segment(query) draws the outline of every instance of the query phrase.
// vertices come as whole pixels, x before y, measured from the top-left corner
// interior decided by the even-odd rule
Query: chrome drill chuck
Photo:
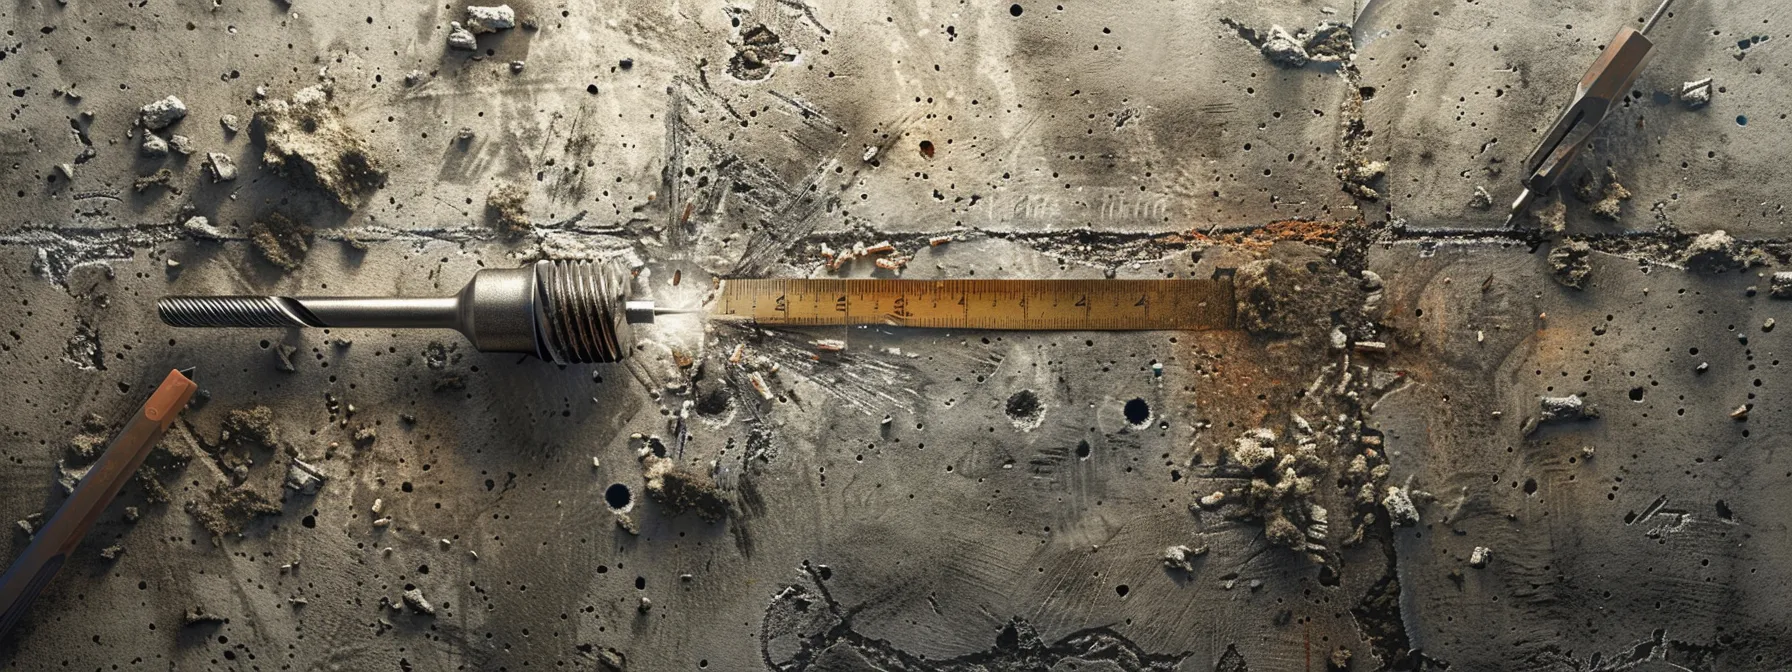
[[[652,322],[657,311],[652,301],[629,301],[631,275],[617,264],[583,260],[545,260],[517,269],[483,269],[455,296],[420,298],[386,297],[182,296],[160,298],[156,306],[163,323],[177,327],[246,328],[437,328],[458,330],[481,352],[525,352],[559,364],[613,362],[624,359],[634,346],[632,323]]]

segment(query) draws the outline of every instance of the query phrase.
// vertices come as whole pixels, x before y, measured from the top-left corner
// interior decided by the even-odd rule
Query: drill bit
[[[630,275],[618,265],[581,260],[545,260],[517,269],[483,269],[455,296],[414,298],[400,297],[177,296],[159,299],[156,306],[163,323],[178,327],[291,328],[430,328],[459,330],[479,351],[530,353],[557,364],[612,362],[624,359],[633,348],[632,323],[652,323],[657,315],[687,311],[658,308],[653,301],[629,299]]]
[[[1640,30],[1622,27],[1578,84],[1572,101],[1526,161],[1522,192],[1513,203],[1505,223],[1508,227],[1536,196],[1555,188],[1567,173],[1578,153],[1619,100],[1625,96],[1646,63],[1654,44],[1645,35],[1665,14],[1672,0],[1663,0]]]

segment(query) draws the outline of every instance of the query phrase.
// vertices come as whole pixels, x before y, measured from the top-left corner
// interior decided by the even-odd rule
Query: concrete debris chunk
[[[212,152],[206,155],[204,166],[210,176],[213,183],[235,180],[237,176],[237,170],[232,160],[226,155],[220,153]]]
[[[58,478],[58,483],[63,490],[65,494],[72,494],[81,479],[85,477],[92,468],[92,464],[77,466],[71,466],[63,460],[58,460],[57,464]]]
[[[1276,458],[1275,444],[1276,436],[1274,432],[1266,428],[1259,428],[1245,433],[1236,440],[1230,456],[1233,462],[1249,470],[1256,471]]]
[[[1776,299],[1792,299],[1792,272],[1788,272],[1782,271],[1773,273],[1770,279],[1770,297]]]
[[[236,115],[230,114],[225,114],[220,117],[220,124],[223,129],[228,135],[237,133],[240,129],[240,120]]]
[[[1746,266],[1746,262],[1741,258],[1737,243],[1733,237],[1720,229],[1695,237],[1686,248],[1683,258],[1683,262],[1688,270],[1698,273],[1720,273]]]
[[[469,51],[476,50],[478,46],[474,34],[465,28],[458,22],[452,22],[450,32],[446,38],[447,46],[451,49]]]
[[[225,235],[210,223],[208,218],[204,216],[192,216],[182,223],[182,227],[188,234],[203,240],[221,240]]]
[[[125,552],[124,546],[115,544],[102,549],[99,554],[102,560],[109,561],[114,561]]]
[[[1302,42],[1280,25],[1272,25],[1259,49],[1264,56],[1277,65],[1292,68],[1304,67],[1311,59]]]
[[[1193,548],[1186,545],[1177,545],[1166,548],[1161,558],[1166,568],[1179,571],[1189,575],[1195,573],[1194,559],[1205,554],[1210,550],[1205,546]]]
[[[1708,105],[1712,98],[1712,77],[1695,81],[1685,82],[1679,95],[1680,102],[1688,109],[1697,109]]]
[[[470,6],[466,8],[467,15],[465,27],[475,34],[489,33],[512,28],[516,25],[515,11],[507,4],[495,6]]]
[[[1581,241],[1567,241],[1554,246],[1547,257],[1554,272],[1554,279],[1563,286],[1585,290],[1587,279],[1592,269],[1590,261],[1592,249],[1588,243]]]
[[[491,219],[507,233],[517,234],[529,231],[532,227],[527,201],[529,193],[528,188],[520,183],[511,182],[500,185],[487,194],[486,207]]]
[[[24,518],[17,521],[16,526],[28,537],[34,536],[44,519],[44,514],[40,513],[34,513],[28,515]]]
[[[408,606],[417,614],[432,615],[435,613],[435,609],[418,588],[409,588],[402,595],[403,603]]]
[[[65,180],[72,181],[74,177],[75,170],[72,164],[66,163],[60,163],[55,166],[57,171]]]
[[[1477,546],[1472,551],[1469,561],[1470,566],[1477,569],[1486,567],[1490,560],[1491,556],[1491,552],[1489,548]]]
[[[178,134],[171,134],[168,140],[168,143],[171,149],[183,156],[189,156],[195,152],[191,139],[184,135]]]
[[[1411,498],[1411,494],[1407,489],[1397,486],[1387,486],[1386,494],[1381,503],[1383,508],[1389,516],[1390,522],[1397,526],[1408,527],[1416,525],[1420,519],[1419,513]]]
[[[1559,422],[1598,418],[1599,414],[1596,408],[1585,402],[1579,395],[1571,395],[1563,397],[1541,397],[1540,402],[1541,413],[1540,422]]]
[[[1612,221],[1617,221],[1621,218],[1623,201],[1629,200],[1633,194],[1619,182],[1617,174],[1614,169],[1608,166],[1606,170],[1606,178],[1600,200],[1592,204],[1591,211],[1594,215]]]
[[[171,95],[163,99],[144,105],[140,110],[140,119],[143,126],[150,130],[160,130],[185,117],[188,113],[188,108],[178,97]]]
[[[172,180],[173,174],[168,168],[162,168],[149,175],[139,177],[133,181],[133,187],[134,191],[141,193],[153,186],[166,186]]]
[[[318,469],[302,460],[294,458],[289,466],[285,481],[285,486],[290,489],[308,495],[315,495],[326,479]]]
[[[324,84],[297,90],[289,100],[271,100],[258,104],[253,122],[265,145],[263,163],[278,174],[305,179],[347,209],[359,208],[368,193],[384,185],[386,174],[360,134],[349,126],[347,120],[335,104],[333,90]]]

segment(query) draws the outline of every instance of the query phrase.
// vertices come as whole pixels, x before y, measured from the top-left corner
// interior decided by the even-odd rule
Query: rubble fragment
[[[1491,559],[1491,550],[1485,547],[1477,546],[1472,551],[1469,561],[1469,565],[1474,568],[1485,568]]]
[[[1699,109],[1709,104],[1712,98],[1713,85],[1713,79],[1708,77],[1700,80],[1685,82],[1679,95],[1679,100],[1688,109]]]
[[[1591,210],[1594,215],[1613,221],[1618,221],[1621,217],[1622,202],[1631,198],[1633,194],[1619,182],[1615,169],[1608,166],[1606,170],[1606,177],[1600,200],[1591,205]]]
[[[465,9],[467,13],[465,28],[475,34],[484,34],[512,28],[516,25],[514,10],[507,4],[495,6],[469,6]]]
[[[57,460],[58,483],[65,494],[72,494],[81,479],[85,477],[92,468],[92,464],[82,465],[70,465],[64,460]]]
[[[295,223],[280,213],[270,213],[254,221],[248,229],[248,235],[255,250],[268,262],[288,272],[296,271],[302,264],[309,249],[309,243],[306,239],[311,233],[310,228]]]
[[[1771,298],[1780,299],[1792,299],[1792,272],[1781,271],[1773,273],[1770,278],[1770,289],[1769,294]]]
[[[45,517],[42,512],[29,514],[16,522],[16,527],[24,533],[28,538],[34,536],[36,532],[42,524]]]
[[[727,515],[731,507],[730,501],[716,486],[712,478],[677,465],[674,460],[656,455],[650,447],[642,447],[640,455],[647,492],[664,506],[669,516],[677,516],[692,510],[705,521],[712,522],[720,520]]]
[[[293,457],[287,473],[284,484],[288,488],[306,495],[315,495],[324,482],[325,478],[317,468],[302,460]]]
[[[473,37],[473,32],[461,26],[459,20],[448,24],[448,48],[463,51],[472,51],[479,48],[479,41]]]
[[[1587,403],[1578,394],[1561,397],[1541,397],[1540,402],[1541,414],[1539,418],[1540,422],[1563,422],[1599,418],[1599,413],[1595,407]]]
[[[160,130],[185,117],[188,113],[188,108],[178,97],[171,95],[160,100],[144,105],[140,110],[140,120],[143,127],[149,130]]]
[[[187,609],[183,614],[182,623],[183,627],[207,623],[224,623],[228,620],[221,616],[211,613],[202,606],[195,606]]]
[[[1741,256],[1738,245],[1734,238],[1721,229],[1697,236],[1686,247],[1683,257],[1683,262],[1688,270],[1699,273],[1720,273],[1745,267],[1747,263]]]
[[[1386,175],[1388,164],[1384,161],[1353,158],[1338,164],[1335,170],[1345,192],[1363,200],[1376,201],[1380,199],[1382,194],[1373,186]]]
[[[168,144],[171,149],[183,156],[188,156],[195,152],[191,139],[184,135],[178,134],[169,135]]]
[[[89,414],[82,422],[81,431],[71,438],[66,450],[72,459],[84,463],[98,459],[108,444],[111,428],[105,419],[96,414]]]
[[[1584,290],[1592,269],[1590,261],[1592,249],[1588,243],[1581,241],[1567,241],[1556,244],[1549,253],[1548,260],[1554,272],[1554,277],[1557,282],[1567,287]]]
[[[364,449],[370,447],[377,439],[377,431],[374,425],[364,425],[355,432],[352,438],[354,445],[357,449]]]
[[[296,91],[290,100],[271,100],[258,104],[252,124],[265,146],[263,163],[278,174],[303,178],[333,198],[337,203],[351,210],[360,206],[368,193],[384,185],[386,176],[361,136],[351,128],[333,102],[334,91],[326,85],[317,85]]]
[[[125,551],[124,546],[115,544],[102,549],[99,554],[101,559],[108,562],[117,560]]]
[[[404,591],[402,595],[402,599],[403,603],[412,609],[414,613],[425,615],[434,615],[435,611],[434,607],[425,597],[419,588],[412,587]]]
[[[289,373],[296,372],[297,368],[294,362],[294,357],[298,351],[298,347],[285,343],[276,343],[271,350],[275,357],[275,366],[278,371]]]
[[[1311,60],[1302,42],[1280,25],[1271,25],[1259,49],[1264,56],[1277,65],[1292,68],[1299,68],[1304,66]]]
[[[144,132],[140,147],[140,152],[142,156],[150,158],[159,158],[167,156],[170,150],[170,146],[167,140],[154,133]]]
[[[209,219],[203,216],[192,216],[182,223],[182,227],[188,234],[203,240],[221,240],[224,236],[223,232],[211,225]]]
[[[529,189],[518,183],[505,183],[489,192],[486,199],[486,208],[493,221],[506,231],[513,234],[524,233],[530,230],[532,226],[526,204]]]
[[[206,155],[204,166],[213,183],[235,180],[237,176],[237,170],[233,162],[227,155],[215,152],[211,152]]]
[[[1166,548],[1162,556],[1162,560],[1166,568],[1179,571],[1189,575],[1195,572],[1194,559],[1205,554],[1210,550],[1205,546],[1193,548],[1183,544]]]
[[[227,135],[239,132],[241,124],[239,118],[233,114],[225,114],[220,117],[220,125]]]
[[[1411,498],[1411,493],[1405,488],[1398,486],[1387,486],[1386,495],[1381,502],[1383,508],[1387,513],[1392,524],[1404,527],[1409,527],[1417,524],[1420,519],[1419,513]]]
[[[1566,230],[1566,204],[1558,197],[1551,199],[1548,203],[1534,209],[1533,214],[1537,220],[1541,231],[1550,234],[1560,234]]]

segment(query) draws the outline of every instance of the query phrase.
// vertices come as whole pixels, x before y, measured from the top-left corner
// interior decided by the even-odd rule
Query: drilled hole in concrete
[[[1538,484],[1534,478],[1527,478],[1523,486],[1524,492],[1528,495],[1535,494],[1538,488]]]
[[[1033,390],[1021,390],[1011,395],[1005,405],[1005,411],[1016,428],[1022,431],[1029,431],[1037,427],[1042,423],[1044,415],[1044,405]]]
[[[1128,585],[1122,584],[1115,587],[1117,595],[1122,598],[1126,597],[1129,593],[1130,589]]]
[[[1080,459],[1085,459],[1089,457],[1092,451],[1091,445],[1087,440],[1083,440],[1078,443],[1075,449],[1076,456]]]
[[[1630,399],[1635,402],[1642,402],[1644,399],[1645,389],[1639,386],[1631,389],[1628,394]]]
[[[614,483],[606,489],[604,497],[610,508],[616,511],[627,511],[632,504],[632,492],[627,485],[620,483]]]
[[[1123,410],[1127,421],[1132,425],[1141,426],[1147,423],[1151,416],[1151,410],[1149,404],[1141,398],[1135,398],[1125,403]]]

